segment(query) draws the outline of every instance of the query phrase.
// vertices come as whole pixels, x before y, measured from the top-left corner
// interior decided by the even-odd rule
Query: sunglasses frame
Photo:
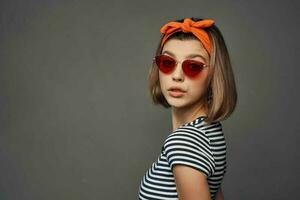
[[[174,58],[171,56],[163,54],[159,54],[161,55],[156,55],[153,59],[153,63],[155,63],[159,70],[163,73],[168,74],[172,73],[175,69],[179,62],[180,61],[178,61]],[[192,78],[197,77],[197,75],[199,75],[204,68],[205,68],[210,66],[200,61],[199,61],[188,59],[181,61],[181,66],[182,70],[187,77]],[[157,63],[157,59],[161,57],[161,56],[165,56],[169,58],[170,58],[175,61],[175,64],[172,70],[171,71],[167,73],[162,71],[160,68]],[[189,74],[185,72],[184,67],[184,62],[187,62],[185,61],[190,61],[192,62],[204,64],[202,66],[202,68],[199,72],[194,75],[189,75]]]

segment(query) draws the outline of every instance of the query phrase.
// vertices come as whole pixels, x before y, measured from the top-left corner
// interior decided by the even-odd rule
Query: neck
[[[195,105],[188,107],[180,108],[172,107],[172,123],[173,131],[174,131],[179,127],[184,124],[188,123],[201,116],[207,116],[207,110],[203,105],[199,104],[195,104]]]

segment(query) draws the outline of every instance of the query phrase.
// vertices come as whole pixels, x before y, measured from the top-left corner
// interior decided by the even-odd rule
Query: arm
[[[216,196],[216,200],[224,200],[224,198],[221,187],[220,188],[217,193]]]
[[[173,168],[173,172],[175,179],[176,187],[179,199],[180,200],[211,200],[209,187],[207,182],[206,175],[203,173],[193,168],[183,165],[175,165]],[[216,199],[219,200],[224,200],[222,199]]]

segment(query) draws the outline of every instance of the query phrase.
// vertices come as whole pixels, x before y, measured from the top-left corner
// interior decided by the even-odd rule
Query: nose
[[[172,74],[172,79],[175,81],[182,81],[184,80],[184,76],[181,65],[181,62],[177,62],[176,66]]]

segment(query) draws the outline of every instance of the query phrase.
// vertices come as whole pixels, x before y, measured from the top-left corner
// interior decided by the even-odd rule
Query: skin
[[[199,116],[207,116],[207,110],[203,105],[203,101],[206,100],[204,93],[206,88],[208,77],[208,67],[205,67],[199,75],[192,79],[186,76],[182,70],[181,64],[184,60],[189,59],[200,61],[208,65],[209,65],[209,56],[199,40],[185,40],[171,39],[166,42],[162,50],[162,54],[164,54],[173,57],[178,63],[174,71],[169,74],[165,74],[159,71],[159,79],[162,92],[167,101],[171,105],[172,115],[172,121],[173,131],[183,124],[192,121]],[[182,165],[175,165],[173,168],[173,172],[175,180],[178,196],[180,200],[210,200],[210,193],[206,175],[199,171],[190,167]],[[172,97],[168,89],[173,86],[181,87],[185,92],[183,96],[179,97]],[[217,194],[216,200],[224,200],[221,188]]]
[[[190,121],[201,115],[207,115],[207,109],[205,109],[203,105],[204,93],[208,76],[208,67],[203,68],[202,72],[196,77],[192,79],[188,77],[186,77],[181,67],[182,62],[187,59],[190,59],[202,62],[209,65],[209,56],[203,47],[199,40],[183,40],[172,39],[166,42],[162,50],[162,54],[168,55],[174,58],[178,63],[174,71],[169,74],[165,74],[159,71],[159,79],[162,92],[164,96],[172,108],[172,115],[173,131],[181,125]],[[173,86],[177,86],[185,90],[184,96],[176,98],[171,96],[168,89]]]

